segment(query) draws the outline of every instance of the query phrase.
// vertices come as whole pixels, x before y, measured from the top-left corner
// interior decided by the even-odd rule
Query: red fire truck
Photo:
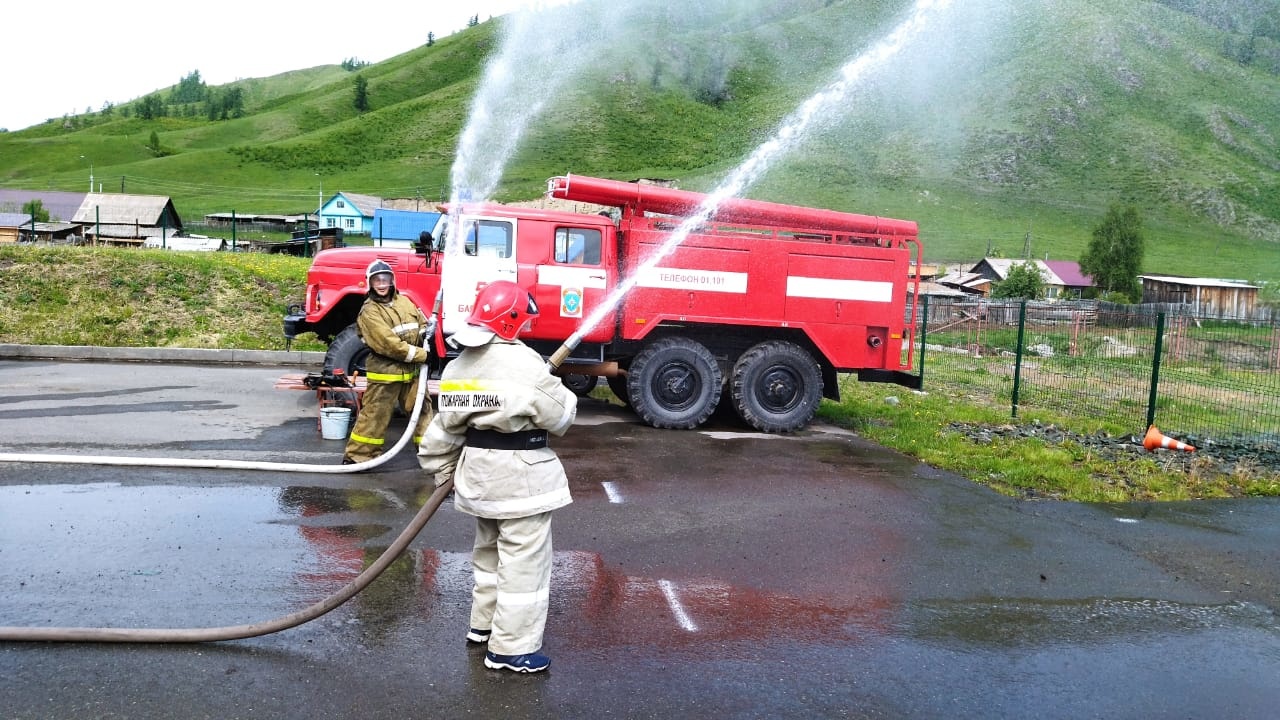
[[[919,275],[912,277],[912,250],[920,254],[915,222],[742,199],[725,199],[711,216],[674,247],[664,247],[684,218],[696,214],[706,195],[659,186],[566,175],[548,181],[549,196],[613,208],[598,214],[569,213],[484,203],[443,208],[431,243],[411,248],[347,247],[318,252],[308,273],[305,302],[291,308],[283,323],[287,340],[310,331],[329,344],[324,371],[359,372],[367,352],[352,325],[366,293],[364,269],[376,257],[395,268],[397,287],[427,313],[442,299],[431,370],[438,371],[454,352],[443,340],[464,322],[478,287],[497,279],[513,280],[533,293],[542,311],[534,327],[521,339],[548,357],[576,340],[559,373],[588,381],[576,389],[588,389],[603,375],[615,394],[654,427],[689,429],[703,424],[723,401],[751,426],[765,432],[797,431],[811,420],[822,397],[839,400],[837,372],[856,373],[859,379],[919,388],[920,376],[910,373]],[[610,307],[603,320],[585,328],[584,323],[602,304]],[[620,285],[629,288],[619,299],[610,296]]]

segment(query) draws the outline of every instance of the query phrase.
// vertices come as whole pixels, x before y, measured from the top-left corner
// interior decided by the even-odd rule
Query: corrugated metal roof
[[[984,263],[991,268],[998,275],[1001,280],[1007,279],[1010,270],[1014,264],[1032,263],[1039,269],[1046,284],[1050,285],[1065,286],[1063,280],[1044,261],[1003,258],[985,258],[972,268],[975,270]]]
[[[936,282],[922,281],[920,284],[920,294],[938,297],[965,297],[969,294],[955,288],[940,284]],[[908,295],[912,292],[914,285],[908,282],[907,289]]]
[[[1068,287],[1092,287],[1094,283],[1091,277],[1082,272],[1078,263],[1074,261],[1062,260],[1048,260],[1044,261],[1062,280],[1064,285]]]
[[[1210,278],[1186,277],[1154,275],[1140,275],[1141,279],[1174,284],[1203,287],[1214,287],[1248,289],[1258,289],[1258,287],[1241,281]]]
[[[84,226],[86,236],[93,236],[100,230],[100,238],[146,238],[150,237],[159,238],[176,236],[178,231],[173,228],[163,228],[130,223],[111,224],[107,223],[97,224],[90,223]]]
[[[16,228],[25,225],[30,225],[31,221],[31,215],[22,213],[0,213],[0,227]]]
[[[72,220],[84,224],[100,223],[105,224],[137,224],[143,226],[159,226],[165,209],[170,208],[171,229],[181,227],[181,221],[167,196],[140,195],[105,193],[88,193]]]
[[[441,213],[398,210],[380,208],[375,211],[370,229],[370,237],[395,240],[417,241],[421,232],[434,229]]]
[[[358,209],[364,217],[373,217],[375,211],[381,207],[383,203],[382,198],[374,196],[364,195],[346,192],[338,193]]]

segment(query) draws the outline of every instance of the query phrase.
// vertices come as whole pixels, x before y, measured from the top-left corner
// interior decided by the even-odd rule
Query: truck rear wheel
[[[790,432],[803,428],[811,421],[821,400],[822,386],[821,369],[810,353],[794,343],[783,341],[769,341],[758,344],[746,351],[735,364],[731,376],[731,397],[739,416],[749,425],[763,432]]]
[[[640,352],[631,363],[628,375],[627,390],[631,406],[643,421],[657,428],[691,429],[699,426],[709,418],[719,402],[723,383],[723,375],[714,356],[705,346],[693,340],[672,337],[658,340]]]
[[[341,368],[349,378],[354,376],[357,372],[361,375],[366,374],[365,361],[371,351],[359,336],[354,324],[342,330],[329,345],[324,362],[323,371],[326,376],[332,374],[334,369]]]

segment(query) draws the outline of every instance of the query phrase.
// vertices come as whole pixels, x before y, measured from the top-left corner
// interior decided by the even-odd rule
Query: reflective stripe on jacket
[[[550,447],[529,450],[500,450],[465,446],[468,427],[508,433],[541,429],[562,437],[576,418],[577,396],[549,372],[540,355],[517,340],[506,341],[496,338],[483,346],[465,349],[442,373],[436,414],[419,449],[419,465],[429,474],[453,475],[456,506],[460,511],[481,517],[497,519],[524,517],[559,508],[572,502],[563,465]]]

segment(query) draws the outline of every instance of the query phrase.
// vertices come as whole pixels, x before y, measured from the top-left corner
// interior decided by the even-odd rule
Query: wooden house
[[[149,238],[159,238],[162,246],[167,238],[180,234],[183,226],[170,198],[165,196],[139,195],[104,193],[88,193],[72,220],[83,227],[85,236],[94,244],[101,243],[140,246]]]
[[[346,235],[357,234],[370,235],[374,216],[377,209],[384,206],[384,200],[379,197],[346,192],[339,192],[326,201],[319,211],[321,228],[341,228]]]
[[[1245,318],[1252,316],[1257,305],[1258,287],[1235,280],[1157,275],[1141,275],[1143,292],[1142,303],[1171,305],[1170,310],[1182,310],[1200,317]]]
[[[14,243],[18,242],[25,232],[28,232],[31,225],[31,218],[30,214],[0,212],[0,244]]]

